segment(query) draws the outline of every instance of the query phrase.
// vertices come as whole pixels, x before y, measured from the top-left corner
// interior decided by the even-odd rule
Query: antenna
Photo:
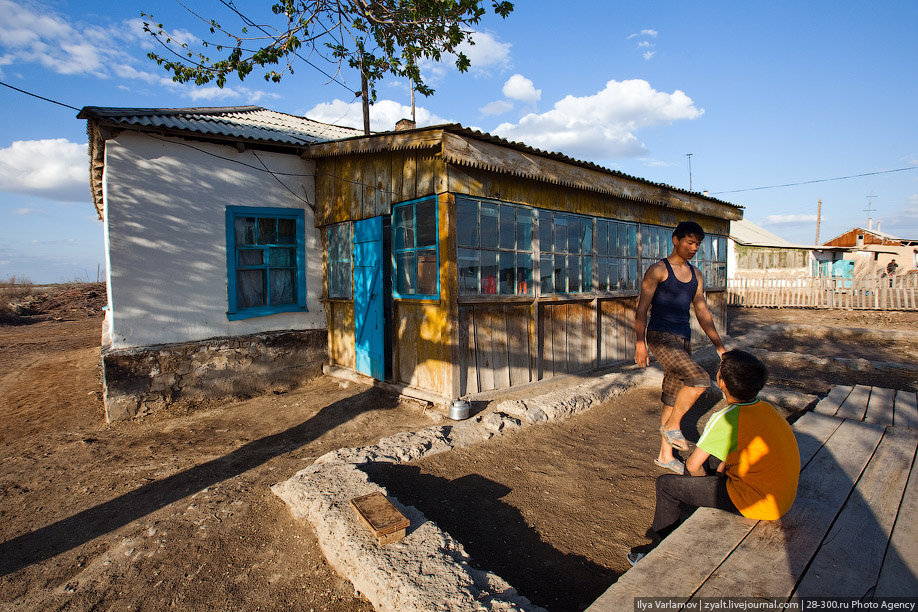
[[[871,208],[872,204],[871,199],[877,197],[877,196],[872,193],[872,194],[865,197],[868,199],[868,207],[864,211],[868,213],[867,220],[867,229],[872,232],[872,219],[870,214],[871,212]]]
[[[689,191],[692,191],[692,179],[691,162],[691,158],[693,154],[690,153],[685,155],[688,159],[689,179]]]

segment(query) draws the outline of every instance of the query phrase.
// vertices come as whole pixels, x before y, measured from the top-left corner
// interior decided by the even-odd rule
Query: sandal
[[[672,447],[681,451],[688,451],[689,449],[688,442],[682,433],[680,429],[672,430],[665,430],[661,425],[660,431],[666,443]]]
[[[684,475],[685,468],[685,464],[678,459],[674,458],[674,459],[668,462],[662,462],[658,459],[654,459],[654,463],[658,466],[663,468],[668,469],[675,473],[679,475]]]
[[[627,560],[631,566],[633,566],[642,559],[646,556],[646,553],[636,552],[629,552],[626,556]]]

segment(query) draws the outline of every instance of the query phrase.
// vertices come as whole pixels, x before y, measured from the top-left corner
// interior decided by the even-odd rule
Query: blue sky
[[[520,1],[507,21],[489,16],[477,28],[471,71],[462,75],[447,63],[422,67],[437,94],[416,99],[418,124],[453,122],[658,182],[705,192],[745,207],[745,217],[794,243],[811,244],[815,240],[817,201],[822,198],[822,241],[869,221],[895,236],[918,238],[918,25],[918,3],[913,0],[773,2],[577,1],[558,13],[556,1]],[[331,123],[362,126],[361,112],[352,92],[359,90],[359,78],[345,70],[337,84],[304,64],[280,84],[267,83],[255,72],[243,82],[231,77],[224,89],[179,85],[144,55],[156,44],[141,28],[141,11],[149,12],[187,41],[209,34],[174,0],[0,0],[0,82],[70,106],[180,107],[254,104]],[[102,225],[95,215],[89,192],[85,126],[74,110],[0,86],[0,280],[15,276],[39,283],[95,279],[104,265]],[[408,84],[391,78],[377,85],[379,100],[372,112],[374,130],[392,129],[396,120],[410,115]],[[218,0],[194,0],[186,5],[231,27],[233,20]],[[253,18],[271,1],[235,3]]]

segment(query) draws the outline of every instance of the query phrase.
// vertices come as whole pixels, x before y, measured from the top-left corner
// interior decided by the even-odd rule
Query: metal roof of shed
[[[89,106],[82,109],[78,115],[79,119],[93,119],[107,124],[146,128],[156,128],[270,143],[301,146],[362,135],[362,130],[332,125],[255,106],[182,108],[147,108],[106,108]]]

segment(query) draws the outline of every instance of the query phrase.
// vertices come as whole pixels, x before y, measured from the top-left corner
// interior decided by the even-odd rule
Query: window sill
[[[227,319],[231,321],[238,320],[242,320],[269,316],[277,314],[290,313],[303,313],[308,312],[308,308],[304,306],[291,306],[287,307],[264,308],[241,311],[233,313],[226,313]]]

